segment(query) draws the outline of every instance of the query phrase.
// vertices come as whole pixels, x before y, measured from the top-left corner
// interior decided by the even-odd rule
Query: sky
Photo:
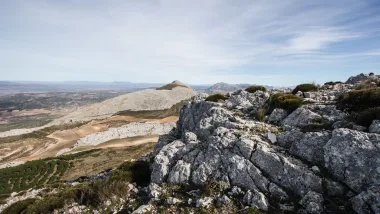
[[[282,86],[313,82],[322,83],[332,80],[337,81],[344,81],[350,76],[362,73],[380,73],[380,0],[320,0],[316,1],[296,0],[138,0],[131,1],[127,0],[1,0],[0,5],[0,80],[47,81],[105,81],[156,82],[163,83],[175,80],[193,84],[209,84],[219,82],[260,84]]]

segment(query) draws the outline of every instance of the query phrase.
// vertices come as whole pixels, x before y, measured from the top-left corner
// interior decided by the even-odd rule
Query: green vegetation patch
[[[98,150],[91,150],[73,154],[40,160],[30,161],[18,166],[0,169],[0,194],[9,194],[13,192],[17,192],[30,189],[28,188],[37,188],[45,186],[62,182],[60,179],[64,174],[71,166],[70,161],[80,157],[87,154],[91,153]]]
[[[206,99],[206,101],[217,102],[220,100],[221,100],[223,101],[227,99],[228,98],[224,95],[220,94],[215,94],[208,96]]]
[[[252,86],[247,88],[244,90],[250,93],[255,93],[257,91],[265,91],[263,92],[267,91],[265,87],[261,86]]]
[[[380,107],[376,107],[378,108],[372,108],[358,112],[352,112],[350,116],[349,117],[350,120],[355,122],[355,123],[363,126],[368,127],[372,124],[373,120],[380,120]]]
[[[150,181],[151,174],[150,169],[150,165],[149,163],[140,161],[132,162],[126,161],[128,162],[125,162],[115,170],[112,172],[110,180],[118,180],[125,181],[133,183],[135,183],[140,186],[145,186],[149,185]]]
[[[373,89],[354,90],[346,93],[342,95],[338,101],[337,106],[341,109],[345,109],[349,111],[363,111],[371,108],[375,108],[380,106],[380,88],[371,88]]]
[[[3,210],[2,214],[19,214],[28,213],[28,212],[27,208],[37,200],[35,199],[25,199],[27,200],[19,201],[11,205],[5,209]]]
[[[18,166],[0,169],[1,178],[0,176],[0,194],[8,194],[13,192],[17,192],[29,189],[30,188],[36,188],[41,187],[47,184],[52,184],[60,181],[59,179],[63,174],[71,165],[66,161],[58,160],[37,160],[35,161],[31,161],[24,164]]]
[[[281,108],[286,110],[289,112],[291,112],[298,108],[302,105],[303,99],[303,98],[291,94],[277,93],[278,94],[271,95],[267,102],[268,110],[269,114],[270,113],[276,108]]]
[[[292,92],[292,94],[298,94],[296,93],[300,91],[303,92],[307,92],[318,91],[318,87],[314,84],[300,84],[302,85],[298,85]]]
[[[339,81],[337,81],[333,82],[335,81],[332,81],[324,83],[324,85],[330,85],[343,84],[343,82]]]

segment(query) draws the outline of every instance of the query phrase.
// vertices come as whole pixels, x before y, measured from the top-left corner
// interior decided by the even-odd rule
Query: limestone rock
[[[142,214],[149,213],[153,210],[153,206],[149,204],[147,205],[143,205],[138,208],[138,209],[131,213],[134,214]]]
[[[313,214],[319,214],[323,212],[323,202],[324,200],[322,195],[318,193],[311,191],[304,196],[300,202],[301,205],[305,208],[308,213]]]
[[[170,168],[173,163],[174,160],[172,160],[176,157],[178,150],[179,150],[184,147],[185,144],[181,141],[180,140],[176,140],[162,148],[155,158],[154,162],[152,165],[152,172],[151,179],[153,183],[161,184],[164,180],[167,175],[168,175]]]
[[[365,191],[365,187],[379,182],[380,178],[380,159],[379,155],[380,149],[380,135],[376,134],[372,134],[346,129],[337,129],[333,131],[331,140],[324,146],[324,153],[325,167],[337,178],[342,181],[352,189],[357,192]]]
[[[268,122],[271,123],[277,124],[281,123],[281,122],[288,114],[286,110],[278,108],[274,109],[273,111],[270,115],[268,119]]]
[[[297,109],[289,115],[282,121],[282,125],[287,126],[301,127],[312,123],[316,119],[321,117],[320,115],[313,112],[307,109],[303,108],[299,108]]]
[[[169,205],[173,205],[183,202],[181,200],[173,197],[170,197],[166,199],[166,203]]]
[[[206,208],[212,205],[213,201],[213,198],[209,197],[205,197],[205,198],[198,199],[196,203],[196,207],[202,207]]]
[[[191,169],[191,165],[181,160],[179,160],[170,173],[168,179],[168,183],[171,184],[187,184],[190,176]]]
[[[375,133],[380,134],[380,120],[374,120],[369,128],[369,132],[371,133]]]
[[[297,140],[293,142],[290,148],[290,154],[292,154],[303,159],[315,164],[323,164],[324,158],[324,153],[323,146],[329,141],[330,137],[330,133],[326,132],[310,132],[304,134],[301,139]]]
[[[267,211],[268,209],[269,204],[267,199],[264,194],[258,191],[253,189],[254,190],[248,190],[243,199],[243,202],[246,204],[250,205],[250,206],[258,209]]]

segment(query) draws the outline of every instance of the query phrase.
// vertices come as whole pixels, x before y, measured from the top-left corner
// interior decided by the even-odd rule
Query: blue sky
[[[67,0],[63,1],[57,0],[2,0],[0,4],[0,68],[1,80],[66,81],[120,81],[143,82],[167,82],[177,79],[187,83],[200,84],[220,82],[280,85],[293,85],[306,82],[322,83],[331,80],[346,80],[350,75],[373,72],[380,74],[380,0],[321,0],[317,1],[297,0],[194,0],[190,1],[172,0],[140,0],[136,1],[118,0]]]

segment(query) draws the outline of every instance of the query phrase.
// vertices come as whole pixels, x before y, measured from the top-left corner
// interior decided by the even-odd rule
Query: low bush
[[[291,112],[298,108],[302,105],[303,99],[303,98],[290,94],[278,93],[271,96],[270,97],[267,102],[267,112],[270,113],[276,108],[281,108],[286,110],[289,112]]]
[[[380,120],[380,107],[376,107],[378,108],[372,108],[358,112],[352,112],[349,118],[350,120],[355,122],[355,123],[363,126],[368,127],[372,124],[373,120]]]
[[[373,89],[354,90],[346,93],[341,96],[338,101],[337,106],[340,109],[345,109],[349,111],[362,111],[380,106],[380,88],[371,88]]]
[[[324,83],[324,85],[330,85],[343,84],[343,82],[339,81],[334,81],[336,82],[331,81],[329,82]]]
[[[4,209],[2,212],[2,214],[13,214],[28,213],[32,213],[28,211],[28,206],[32,204],[37,200],[35,199],[25,199],[27,200],[19,201],[17,202]]]
[[[265,111],[266,113],[265,109],[258,109],[256,113],[256,119],[261,122],[264,122],[265,118]]]
[[[141,161],[138,161],[134,162],[125,162],[115,170],[113,171],[110,179],[113,180],[120,180],[135,183],[140,186],[147,186],[150,182],[150,175],[151,177],[150,167],[149,163]]]
[[[267,91],[265,87],[261,86],[251,86],[247,88],[244,90],[250,93],[255,93],[257,91],[265,91],[263,92]]]
[[[56,196],[57,195],[54,195],[38,200],[31,204],[27,207],[27,213],[36,214],[48,214],[53,213],[54,210],[57,209],[63,208],[65,204],[65,202],[64,198]]]
[[[302,85],[298,85],[292,92],[292,94],[298,94],[296,93],[300,91],[302,92],[306,92],[317,91],[318,89],[318,87],[314,84],[300,84]]]
[[[221,94],[215,94],[208,96],[206,99],[206,101],[217,102],[220,100],[224,100],[223,101],[227,99],[227,97]]]

